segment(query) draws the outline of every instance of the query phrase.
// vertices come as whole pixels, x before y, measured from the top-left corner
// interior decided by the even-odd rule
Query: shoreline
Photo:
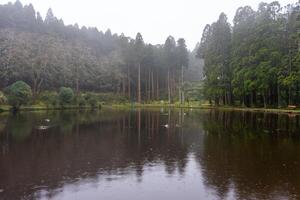
[[[166,104],[138,104],[134,105],[122,104],[115,104],[117,105],[113,105],[110,107],[117,108],[130,108],[128,107],[137,108],[162,108],[183,109],[197,109],[202,110],[200,109],[207,110],[217,110],[230,111],[251,112],[269,113],[280,114],[299,114],[300,116],[300,109],[291,110],[284,108],[251,108],[241,107],[225,106],[221,106],[201,105],[186,105]]]
[[[25,106],[20,108],[19,111],[39,111],[62,110],[80,110],[95,109],[99,109],[99,107],[91,108],[93,107],[87,106],[80,106],[82,107],[76,106],[71,106],[59,107],[55,107],[37,106]],[[2,106],[0,106],[0,113],[11,112],[11,107],[6,105]]]
[[[300,116],[300,109],[291,110],[282,108],[283,109],[273,108],[251,108],[239,107],[221,106],[199,105],[188,105],[166,104],[113,104],[111,105],[102,105],[99,107],[95,107],[94,109],[104,108],[122,109],[141,108],[159,108],[182,109],[197,109],[202,110],[200,109],[211,110],[231,111],[250,112],[270,113],[279,114],[299,114]],[[36,106],[28,106],[22,107],[21,106],[20,111],[37,111],[58,110],[82,110],[93,109],[91,106],[86,106],[81,107],[77,106],[73,106],[69,105],[71,106],[60,107],[56,107]],[[11,107],[7,105],[0,105],[0,113],[9,112],[11,111]]]
[[[163,108],[182,109],[197,109],[202,110],[200,109],[211,110],[215,110],[232,111],[251,112],[269,113],[280,114],[299,114],[300,116],[300,109],[290,110],[286,108],[254,108],[240,107],[220,106],[200,105],[180,105],[170,104],[172,105],[167,104],[163,105],[164,104],[143,104],[131,106],[126,104],[125,105],[119,104],[121,105],[117,104],[116,105],[112,105],[113,108],[129,108],[128,106],[135,108]]]

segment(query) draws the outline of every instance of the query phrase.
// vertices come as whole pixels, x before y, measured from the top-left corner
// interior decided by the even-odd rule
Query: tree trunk
[[[129,65],[127,65],[128,69],[127,67],[127,76],[128,86],[127,84],[128,88],[128,98],[130,101],[131,97],[131,91],[130,76],[130,72]]]
[[[33,91],[32,89],[33,96],[33,99],[37,98],[36,97],[37,84],[37,80],[35,76],[33,79],[33,89],[32,87]]]
[[[79,93],[79,78],[77,76],[76,81],[76,94],[78,97]]]
[[[281,106],[281,102],[280,91],[280,87],[278,82],[277,84],[277,107],[280,108]]]
[[[124,76],[122,84],[123,96],[125,96],[126,92],[126,80]]]
[[[291,74],[292,68],[292,64],[291,51],[291,47],[289,47],[289,76]],[[288,104],[288,105],[292,105],[292,89],[290,85],[288,89],[289,90],[288,94],[289,93],[288,99],[289,97]]]
[[[156,97],[158,101],[160,97],[159,96],[159,79],[157,71],[156,74]]]
[[[219,97],[215,97],[215,105],[218,106],[219,106]]]
[[[298,100],[299,98],[299,83],[297,80],[296,85],[296,91],[295,104],[296,105],[298,106],[299,104]]]
[[[36,91],[36,95],[39,95],[40,94],[41,86],[43,82],[44,79],[40,79],[40,80],[37,86]]]
[[[141,65],[142,64],[138,63],[138,102],[140,105],[141,101]]]
[[[250,95],[251,94],[250,100],[251,98],[250,107],[254,107],[253,103],[254,95],[254,91],[251,91]]]
[[[150,101],[151,95],[151,73],[149,69],[148,76],[148,101]]]
[[[147,72],[145,72],[145,91],[144,89],[145,92],[144,97],[146,100],[147,103],[148,101],[148,91],[149,85],[147,76]]]
[[[170,81],[170,71],[168,68],[168,76],[167,80],[168,84],[167,82],[168,88],[168,99],[170,105],[171,103],[171,94]]]
[[[178,88],[179,92],[179,96],[178,94],[179,99],[179,103],[182,104],[182,96],[181,87]]]
[[[180,83],[181,81],[180,85],[179,94],[180,94],[179,96],[180,104],[184,104],[184,69],[182,65],[181,67],[181,79]]]
[[[263,94],[264,108],[267,108],[266,97],[266,92],[263,93]]]
[[[154,100],[155,97],[153,96],[155,96],[154,85],[153,70],[151,73],[151,89],[152,91],[151,96],[151,100]]]

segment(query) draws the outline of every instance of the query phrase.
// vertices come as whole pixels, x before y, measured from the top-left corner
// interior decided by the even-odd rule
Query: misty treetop
[[[300,90],[300,40],[299,36],[300,28],[300,3],[291,4],[283,7],[276,1],[271,3],[260,3],[257,12],[248,6],[240,7],[236,12],[232,26],[228,21],[226,16],[223,12],[216,23],[205,26],[197,56],[205,60],[204,73],[204,90],[206,98],[218,104],[235,104],[238,100],[242,105],[253,106],[275,106],[300,105],[300,98],[299,94]]]
[[[62,19],[57,19],[50,8],[44,20],[31,4],[23,6],[19,0],[14,3],[0,5],[0,90],[17,81],[22,80],[31,86],[33,98],[37,96],[44,90],[57,90],[61,87],[71,87],[76,95],[83,91],[106,92],[114,92],[128,97],[128,99],[140,102],[150,100],[156,100],[168,97],[171,102],[178,94],[177,89],[182,86],[181,68],[188,68],[189,58],[193,59],[185,44],[183,37],[177,41],[172,36],[168,37],[165,44],[159,45],[146,44],[143,40],[142,34],[138,33],[135,39],[122,35],[112,34],[109,29],[104,33],[95,28],[80,27],[76,25],[65,25]]]

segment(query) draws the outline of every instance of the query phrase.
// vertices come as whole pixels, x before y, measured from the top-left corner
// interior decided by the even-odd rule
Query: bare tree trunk
[[[159,78],[157,72],[156,73],[156,97],[158,101],[159,99]]]
[[[171,103],[171,94],[170,81],[170,71],[168,68],[168,81],[167,79],[168,85],[168,99],[170,105]]]
[[[147,91],[148,95],[147,93],[148,97],[148,101],[150,101],[151,95],[151,73],[149,69],[148,76],[148,93]]]
[[[37,86],[36,91],[36,95],[39,95],[40,93],[42,82],[43,84],[43,79],[40,79],[40,80]]]
[[[181,87],[179,87],[178,91],[179,89],[179,103],[182,104],[182,96]]]
[[[79,93],[79,78],[77,76],[76,81],[76,94],[78,97]]]
[[[253,96],[254,91],[251,91],[251,95],[250,100],[251,98],[250,107],[254,107],[253,103],[254,95]]]
[[[151,73],[151,92],[152,90],[151,95],[151,100],[154,100],[154,95],[155,97],[154,92],[155,94],[154,88],[154,84],[153,71]]]
[[[122,84],[123,96],[125,96],[126,92],[126,80],[124,76]]]
[[[180,79],[179,94],[179,98],[180,104],[184,104],[184,85],[183,87],[184,83],[184,80],[183,75],[184,77],[184,73],[183,69],[184,70],[183,66],[181,66],[181,75]]]
[[[128,88],[128,97],[130,101],[131,98],[131,91],[130,76],[130,72],[129,65],[127,65],[128,69],[127,67],[127,74]]]
[[[147,72],[145,72],[145,96],[144,94],[147,103],[148,100],[148,91],[149,85],[147,76]]]
[[[138,102],[140,105],[141,101],[141,65],[142,64],[138,63]]]
[[[174,72],[171,71],[171,99],[173,99],[174,95],[176,92],[175,87],[175,83]],[[172,101],[173,103],[173,100]]]
[[[267,106],[266,99],[266,92],[263,93],[263,94],[264,108],[268,107]]]
[[[277,105],[278,103],[277,107],[280,108],[281,104],[280,90],[280,87],[278,82],[277,85]]]
[[[34,74],[33,81],[33,92],[32,90],[33,95],[33,99],[37,98],[36,97],[37,83],[37,79],[35,75]]]
[[[291,47],[289,47],[289,76],[291,74],[292,68],[292,64],[291,51]],[[292,89],[290,85],[288,89],[289,90],[289,94],[288,98],[289,100],[288,105],[292,105]]]

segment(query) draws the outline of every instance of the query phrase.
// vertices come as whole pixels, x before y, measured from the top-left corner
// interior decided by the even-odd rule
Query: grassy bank
[[[23,106],[19,108],[19,111],[33,111],[50,110],[75,110],[92,109],[97,109],[100,107],[94,107],[94,108],[90,106],[82,106],[70,105],[62,107],[60,106],[55,107],[53,106],[45,106],[37,105],[33,105],[31,106]],[[0,105],[0,112],[10,112],[12,108],[11,106],[5,105]]]
[[[227,111],[234,111],[253,112],[257,112],[274,113],[281,114],[279,113],[288,114],[300,114],[300,109],[290,110],[292,109],[284,108],[250,108],[244,107],[224,106],[214,106],[206,104],[202,104],[195,102],[191,102],[193,103],[185,104],[176,104],[178,103],[172,104],[157,103],[141,104],[114,104],[110,107],[117,108],[175,108],[196,109],[211,109]]]
[[[290,110],[292,109],[284,108],[254,108],[236,107],[225,107],[219,106],[221,107],[211,107],[211,108],[215,109],[231,111],[236,111],[253,112],[259,112],[274,113],[281,114],[279,113],[288,114],[300,114],[300,109]]]
[[[158,102],[153,102],[151,103],[140,104],[136,103],[122,103],[106,104],[93,108],[97,109],[101,107],[106,108],[124,109],[141,108],[170,108],[199,109],[212,109],[226,111],[231,111],[254,112],[258,112],[284,114],[300,114],[300,109],[291,110],[287,108],[279,108],[281,109],[273,108],[250,108],[244,107],[222,106],[214,106],[207,104],[202,104],[198,102],[192,102],[188,104],[180,104],[178,103],[170,104]],[[22,106],[19,111],[28,111],[51,110],[73,110],[92,109],[92,106],[86,106],[68,105],[63,107],[59,106],[54,106],[34,105],[29,106]],[[8,112],[11,110],[11,106],[5,105],[0,105],[0,112]]]

